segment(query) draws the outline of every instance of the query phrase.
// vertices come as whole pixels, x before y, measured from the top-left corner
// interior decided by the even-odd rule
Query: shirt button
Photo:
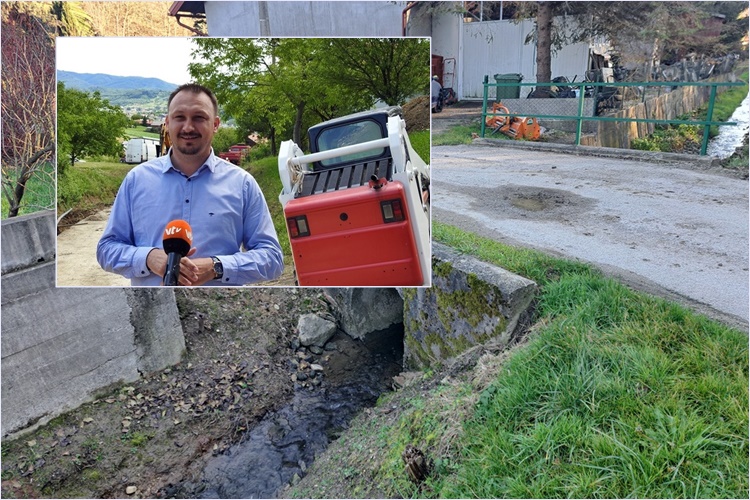
[[[185,202],[188,203],[191,201],[188,199],[186,199]]]

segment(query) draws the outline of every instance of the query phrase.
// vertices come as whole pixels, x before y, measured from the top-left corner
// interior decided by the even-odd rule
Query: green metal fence
[[[497,89],[496,94],[507,95],[511,93],[525,99],[534,89],[549,87],[559,94],[570,95],[572,97],[539,98],[534,100],[543,101],[546,109],[555,110],[556,101],[577,101],[576,114],[532,114],[536,119],[565,120],[576,120],[576,133],[575,144],[580,146],[583,123],[587,121],[603,121],[628,123],[677,124],[698,125],[704,127],[700,155],[706,155],[710,126],[738,125],[736,122],[720,122],[712,120],[715,101],[718,87],[734,87],[748,85],[744,82],[591,82],[585,81],[569,83],[539,83],[501,82],[489,83],[489,76],[485,75],[484,82],[481,130],[481,137],[485,137],[487,127],[485,119],[489,116],[514,117],[522,116],[527,117],[532,115],[520,113],[496,113],[488,112],[489,89],[493,87]],[[636,118],[605,116],[611,109],[607,107],[614,104],[617,111],[617,100],[612,100],[613,95],[628,93],[642,102],[661,95],[674,89],[688,86],[699,87],[708,87],[710,92],[708,102],[707,115],[705,120],[696,120]],[[590,117],[584,111],[585,99],[593,99],[593,112]],[[524,92],[524,86],[530,90]]]

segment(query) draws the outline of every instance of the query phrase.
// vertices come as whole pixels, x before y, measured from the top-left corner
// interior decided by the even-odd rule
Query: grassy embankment
[[[432,238],[536,281],[540,288],[536,321],[526,343],[505,354],[485,359],[469,374],[425,374],[420,384],[434,389],[418,391],[409,388],[384,396],[368,416],[359,418],[293,494],[297,496],[350,496],[458,498],[577,498],[675,497],[748,498],[748,334],[724,326],[667,301],[633,291],[588,266],[511,247],[434,222]],[[434,462],[433,473],[420,489],[408,480],[400,454],[409,442],[424,451]]]
[[[158,133],[148,132],[146,131],[146,127],[142,126],[137,126],[135,127],[129,128],[125,130],[125,136],[128,138],[133,138],[142,137],[156,139],[158,140],[160,137]]]

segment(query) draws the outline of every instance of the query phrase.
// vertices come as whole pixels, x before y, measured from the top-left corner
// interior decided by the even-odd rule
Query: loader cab
[[[311,153],[315,153],[379,139],[387,137],[387,126],[388,118],[392,116],[402,116],[402,109],[396,105],[377,110],[357,113],[334,119],[315,125],[308,130],[308,134]],[[313,163],[312,167],[314,171],[318,171],[344,167],[356,163],[384,160],[390,159],[391,155],[390,148],[386,147],[375,150],[341,156]]]

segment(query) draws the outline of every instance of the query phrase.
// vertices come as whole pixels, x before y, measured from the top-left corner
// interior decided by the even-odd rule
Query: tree
[[[231,146],[239,142],[245,143],[244,139],[238,139],[239,134],[237,129],[228,127],[221,126],[215,134],[212,140],[212,144],[215,154],[226,151],[228,151]]]
[[[342,39],[340,44],[334,39],[204,39],[194,39],[197,47],[194,53],[210,63],[191,63],[190,71],[193,78],[213,89],[222,105],[222,113],[233,118],[248,131],[258,131],[270,138],[274,152],[276,135],[290,132],[295,143],[303,145],[303,130],[308,125],[372,107],[378,97],[389,103],[400,103],[409,95],[422,90],[429,79],[429,44],[419,39],[406,39],[393,43],[372,39]],[[414,45],[418,50],[409,50]]]
[[[81,5],[77,2],[53,1],[51,7],[50,12],[58,20],[58,35],[63,36],[93,36],[95,31],[92,25],[92,19],[83,9]]]
[[[21,9],[17,3],[2,3],[2,10],[2,132],[2,192],[9,205],[9,218],[18,215],[28,182],[32,177],[45,175],[43,168],[53,159],[55,150],[54,133],[55,109],[54,103],[55,61],[52,35],[39,17]]]
[[[64,169],[66,165],[73,166],[77,160],[89,155],[104,155],[119,156],[122,151],[121,139],[130,121],[120,108],[112,105],[97,92],[91,94],[73,89],[67,89],[62,82],[58,82],[58,145],[61,154],[65,153],[69,160],[68,162],[58,161],[58,169]]]
[[[551,63],[553,53],[567,44],[604,38],[615,44],[624,37],[634,37],[644,40],[653,39],[654,34],[646,34],[644,28],[652,25],[654,10],[661,2],[579,2],[575,1],[557,2],[542,1],[544,2],[517,2],[514,17],[516,22],[534,16],[536,20],[536,29],[527,36],[526,43],[536,40],[537,56],[537,82],[552,82]],[[549,87],[538,87],[534,97],[550,97]]]
[[[429,81],[430,61],[430,44],[428,40],[401,38],[347,40],[338,38],[329,40],[330,49],[324,52],[328,59],[327,65],[330,69],[326,76],[333,82],[373,96],[390,105],[402,105],[410,97],[423,90],[425,83]]]
[[[695,52],[706,55],[716,55],[727,52],[729,45],[725,41],[738,42],[747,31],[745,21],[743,30],[737,30],[734,22],[719,34],[709,34],[705,31],[706,23],[713,13],[725,14],[734,21],[737,15],[746,4],[739,2],[693,2],[687,1],[665,2],[658,1],[628,2],[596,1],[590,2],[567,1],[563,2],[515,2],[515,21],[536,17],[536,29],[527,38],[527,43],[535,39],[537,50],[537,82],[551,82],[551,55],[558,49],[567,44],[604,38],[623,53],[627,53],[626,46],[634,41],[641,45],[650,45],[645,77],[650,78],[650,67],[661,57],[674,59],[676,54]]]

